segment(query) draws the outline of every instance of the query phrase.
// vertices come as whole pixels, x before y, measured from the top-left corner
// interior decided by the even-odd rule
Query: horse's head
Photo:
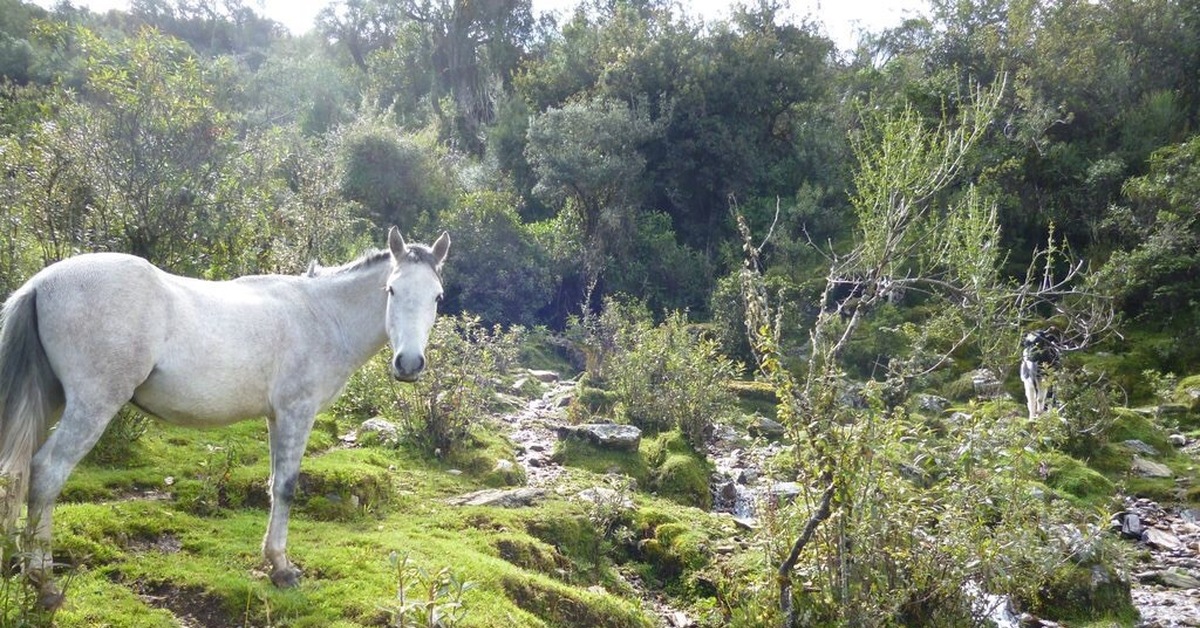
[[[417,244],[407,245],[395,226],[389,230],[388,243],[392,258],[392,269],[386,284],[387,293],[386,330],[393,352],[391,371],[396,379],[409,382],[416,380],[425,367],[424,353],[443,293],[440,270],[450,245],[450,238],[444,231],[432,247]]]

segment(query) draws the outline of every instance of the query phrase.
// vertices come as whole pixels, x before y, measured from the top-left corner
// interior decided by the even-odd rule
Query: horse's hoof
[[[289,588],[293,588],[299,584],[301,573],[298,568],[292,566],[285,569],[278,569],[273,571],[271,575],[271,580],[276,587],[284,589]]]

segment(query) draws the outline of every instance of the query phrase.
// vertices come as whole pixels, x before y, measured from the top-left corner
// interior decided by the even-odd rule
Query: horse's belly
[[[267,415],[269,411],[265,386],[261,387],[253,385],[246,380],[236,381],[230,377],[182,377],[153,373],[151,377],[134,391],[133,401],[138,407],[170,423],[189,426],[218,426]]]

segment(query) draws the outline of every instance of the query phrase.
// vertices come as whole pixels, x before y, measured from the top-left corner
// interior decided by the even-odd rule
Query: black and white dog
[[[1052,397],[1052,386],[1047,376],[1048,372],[1059,365],[1060,349],[1056,331],[1051,329],[1028,332],[1022,339],[1022,356],[1020,364],[1020,375],[1024,387],[1030,419],[1036,418],[1048,408],[1049,401]]]

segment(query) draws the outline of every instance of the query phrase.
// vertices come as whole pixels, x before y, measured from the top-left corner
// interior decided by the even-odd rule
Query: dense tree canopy
[[[552,263],[554,272],[516,278],[516,291],[542,301],[516,310],[475,301],[482,283],[451,300],[461,309],[490,313],[499,322],[559,322],[582,306],[584,289],[630,292],[663,308],[709,309],[707,294],[739,264],[731,207],[737,207],[757,233],[770,227],[774,236],[764,252],[769,276],[801,295],[821,261],[814,243],[837,247],[853,232],[856,158],[851,147],[866,115],[905,109],[934,121],[957,110],[970,86],[1004,84],[997,113],[966,167],[973,184],[996,201],[1001,238],[1016,269],[1052,226],[1096,265],[1171,253],[1174,264],[1193,256],[1188,223],[1187,201],[1166,193],[1166,177],[1190,177],[1184,164],[1200,112],[1200,12],[1194,0],[1131,1],[934,0],[928,13],[888,32],[866,34],[856,51],[839,53],[815,23],[789,23],[774,2],[736,7],[728,19],[706,21],[673,4],[653,0],[585,2],[558,22],[533,13],[529,1],[337,0],[323,9],[310,34],[292,36],[244,2],[136,1],[129,11],[99,15],[64,4],[50,12],[16,0],[4,0],[0,21],[0,130],[4,135],[6,220],[31,229],[9,234],[4,263],[18,277],[74,250],[127,249],[164,264],[221,274],[268,267],[310,252],[342,250],[349,242],[312,242],[294,230],[327,233],[309,221],[269,217],[296,203],[316,203],[347,237],[387,223],[427,230],[474,215],[527,245],[500,247],[496,265]],[[1142,294],[1190,295],[1194,275],[1157,264],[1122,282],[1121,302],[1131,316],[1147,311]],[[278,241],[297,248],[250,255],[241,243]],[[218,241],[233,249],[206,262],[183,261],[194,248],[211,257]],[[479,212],[506,198],[513,213]]]

